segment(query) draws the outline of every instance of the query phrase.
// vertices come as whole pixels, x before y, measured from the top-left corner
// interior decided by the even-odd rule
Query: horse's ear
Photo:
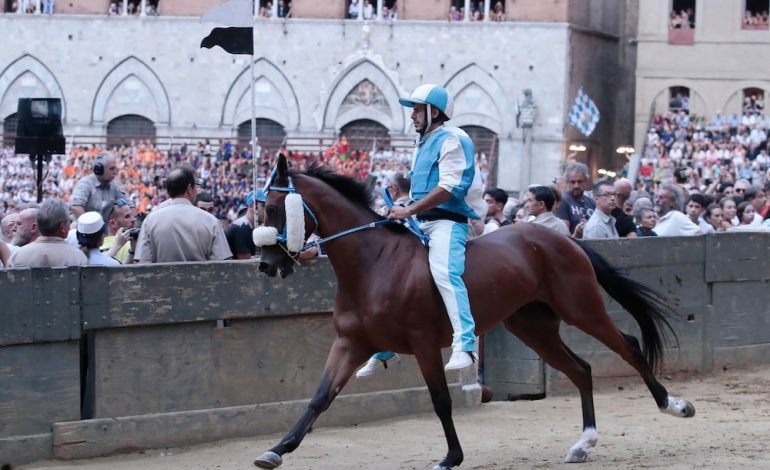
[[[288,166],[288,161],[286,157],[283,153],[279,153],[277,161],[277,176],[282,179],[288,176],[289,167]]]

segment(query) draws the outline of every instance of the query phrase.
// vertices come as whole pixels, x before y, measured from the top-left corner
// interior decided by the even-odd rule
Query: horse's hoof
[[[686,403],[685,404],[682,410],[683,416],[685,418],[689,418],[694,416],[696,411],[695,410],[694,406],[689,401],[685,400],[682,400]]]
[[[695,409],[691,402],[683,399],[679,399],[669,396],[668,399],[668,403],[666,407],[661,409],[662,412],[676,417],[689,418],[695,416]]]
[[[571,449],[568,453],[565,459],[565,463],[583,463],[587,460],[588,454],[584,449]]]
[[[274,469],[282,464],[282,457],[279,455],[271,451],[268,451],[263,454],[254,461],[254,466],[264,469]]]

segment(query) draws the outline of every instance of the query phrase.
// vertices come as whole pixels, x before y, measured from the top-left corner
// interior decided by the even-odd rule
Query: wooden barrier
[[[0,271],[0,463],[20,464],[49,457],[78,458],[146,448],[189,445],[214,440],[285,431],[298,417],[316,387],[334,334],[330,316],[336,283],[329,263],[322,259],[305,266],[287,280],[271,279],[257,272],[255,261],[148,265],[113,268],[24,269]],[[597,250],[632,276],[674,298],[678,314],[673,324],[680,339],[679,348],[669,348],[666,368],[708,371],[721,364],[746,365],[768,361],[770,349],[770,234],[735,233],[686,238],[664,238],[590,242]],[[404,357],[402,366],[366,380],[352,380],[317,425],[343,425],[433,410],[414,359]],[[486,378],[499,398],[575,390],[562,376],[544,367],[541,360],[509,334],[497,330],[487,335]],[[580,332],[565,325],[562,336],[575,351],[591,363],[596,377],[634,374],[615,354]],[[448,375],[455,406],[476,406],[481,398],[474,371]],[[633,319],[608,298],[607,308],[622,330],[637,334]]]

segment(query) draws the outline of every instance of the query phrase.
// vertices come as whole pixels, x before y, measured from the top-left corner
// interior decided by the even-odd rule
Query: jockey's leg
[[[449,363],[456,363],[455,354],[463,352],[473,353],[475,349],[475,324],[471,313],[467,290],[462,278],[465,262],[465,248],[468,232],[468,225],[447,220],[437,220],[423,223],[422,228],[430,238],[429,245],[429,261],[432,276],[444,303],[453,329],[453,338],[452,345],[453,357]],[[463,366],[471,365],[475,360],[475,355],[469,359],[467,355],[461,355]]]

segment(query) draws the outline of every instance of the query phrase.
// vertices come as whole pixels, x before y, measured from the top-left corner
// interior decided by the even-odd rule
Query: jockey
[[[468,219],[479,219],[484,217],[486,210],[480,173],[475,160],[475,149],[470,137],[461,129],[443,125],[452,117],[453,103],[446,89],[438,85],[424,84],[415,89],[409,98],[398,100],[403,106],[412,108],[411,118],[420,138],[412,159],[410,196],[416,202],[405,207],[393,207],[388,217],[392,219],[405,219],[414,215],[420,223],[420,228],[429,238],[429,262],[432,276],[445,305],[453,329],[452,354],[445,367],[447,371],[465,368],[476,362],[475,341],[475,324],[470,309],[468,294],[462,278],[465,260],[465,246],[468,235]],[[386,361],[396,355],[387,352],[375,354],[356,375],[361,378],[370,375],[380,366],[387,366]]]

